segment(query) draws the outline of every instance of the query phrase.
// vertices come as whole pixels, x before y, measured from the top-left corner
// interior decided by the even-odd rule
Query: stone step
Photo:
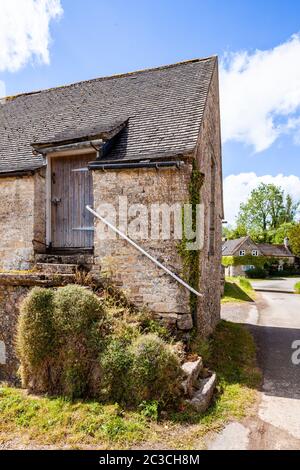
[[[56,274],[32,273],[6,273],[0,273],[0,285],[17,286],[41,286],[46,287],[61,286],[74,283],[75,281],[75,274]]]
[[[194,389],[197,385],[198,379],[203,369],[203,362],[201,357],[199,356],[196,360],[192,361],[188,361],[184,363],[181,367],[183,372],[184,379],[181,385],[183,390],[184,394],[191,398],[194,392]]]
[[[37,271],[42,273],[45,274],[75,274],[78,269],[78,265],[76,264],[66,264],[60,263],[62,264],[50,263],[36,263],[35,267]]]
[[[79,254],[35,254],[35,263],[57,264],[70,264],[92,266],[94,262],[94,258],[92,254],[78,253]]]

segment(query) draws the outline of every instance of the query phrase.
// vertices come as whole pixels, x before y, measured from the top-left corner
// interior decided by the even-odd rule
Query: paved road
[[[300,449],[300,365],[293,364],[292,357],[294,350],[292,346],[295,341],[300,341],[300,295],[290,294],[297,279],[285,279],[258,281],[252,284],[258,290],[256,305],[236,304],[226,305],[223,310],[223,317],[229,320],[248,324],[254,335],[258,348],[258,361],[263,373],[263,382],[260,403],[257,412],[257,416],[244,423],[231,423],[209,446],[210,448],[229,449],[238,447],[244,449]]]
[[[255,281],[251,281],[253,287],[258,290],[267,291],[292,292],[294,292],[294,286],[296,282],[300,282],[300,278],[277,278],[279,279],[275,279],[269,280],[270,279]]]

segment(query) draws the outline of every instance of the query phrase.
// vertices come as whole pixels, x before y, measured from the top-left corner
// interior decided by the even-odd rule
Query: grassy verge
[[[232,278],[228,277],[225,281],[224,295],[222,298],[222,303],[235,302],[253,302],[255,298],[255,293],[249,280],[245,278],[239,277],[241,278]]]
[[[298,282],[294,285],[294,289],[296,294],[300,294],[300,282]]]
[[[1,424],[0,443],[13,442],[13,447],[20,445],[38,448],[42,446],[49,445],[59,448],[127,448],[140,447],[149,448],[156,447],[174,449],[190,449],[203,447],[204,438],[208,431],[221,429],[230,419],[239,419],[248,414],[256,397],[256,389],[261,379],[256,367],[255,348],[252,336],[243,326],[222,321],[209,341],[194,340],[193,350],[205,356],[207,366],[216,371],[219,379],[218,390],[213,404],[206,414],[201,415],[183,405],[179,411],[170,410],[161,414],[158,420],[148,419],[145,408],[138,411],[123,410],[116,404],[100,404],[96,402],[70,401],[59,398],[40,397],[27,395],[26,391],[10,387],[3,383],[0,388],[0,420]]]

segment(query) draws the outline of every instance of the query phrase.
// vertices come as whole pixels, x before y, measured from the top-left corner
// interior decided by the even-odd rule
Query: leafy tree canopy
[[[300,256],[300,223],[294,225],[289,232],[289,241],[292,252],[297,256]]]
[[[294,226],[297,212],[300,205],[300,202],[295,202],[288,193],[286,196],[282,188],[273,184],[269,184],[261,183],[258,187],[253,190],[247,202],[241,204],[237,220],[237,224],[235,228],[224,228],[224,236],[229,239],[232,239],[247,235],[250,235],[253,240],[257,242],[282,243],[285,237],[289,235],[290,229]]]

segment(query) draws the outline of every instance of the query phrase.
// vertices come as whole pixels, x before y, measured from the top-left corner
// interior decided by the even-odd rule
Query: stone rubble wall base
[[[16,330],[19,313],[19,307],[21,302],[27,294],[30,288],[29,286],[24,286],[0,285],[0,380],[6,380],[12,382],[18,382],[17,372],[19,367],[19,362],[16,355],[15,344],[15,340]]]

